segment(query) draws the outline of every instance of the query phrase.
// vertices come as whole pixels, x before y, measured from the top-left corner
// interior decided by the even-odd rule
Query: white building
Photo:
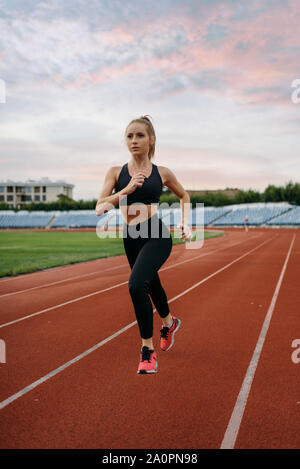
[[[9,208],[21,208],[24,204],[32,202],[53,202],[58,200],[58,194],[63,194],[72,199],[72,192],[74,185],[66,183],[67,182],[61,180],[55,181],[51,181],[46,177],[39,180],[28,180],[24,182],[8,180],[6,181],[0,181],[0,202],[5,202],[9,204]]]

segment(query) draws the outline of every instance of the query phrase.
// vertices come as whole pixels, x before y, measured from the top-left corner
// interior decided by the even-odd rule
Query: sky
[[[48,177],[53,181],[63,180],[74,185],[73,195],[76,200],[98,198],[107,171],[111,166],[122,165],[131,159],[124,137],[125,128],[131,120],[144,114],[152,116],[157,140],[153,163],[170,168],[185,189],[219,189],[230,187],[263,191],[270,184],[283,185],[290,181],[300,182],[299,132],[300,118],[300,2],[296,0],[75,0],[0,0],[0,181],[9,179],[23,181]]]

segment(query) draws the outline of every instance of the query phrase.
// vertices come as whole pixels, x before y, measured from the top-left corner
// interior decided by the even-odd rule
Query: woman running
[[[123,230],[123,242],[125,251],[131,270],[129,281],[129,291],[133,304],[142,342],[139,364],[137,374],[153,373],[157,372],[157,357],[153,344],[153,309],[149,294],[163,322],[160,332],[160,349],[167,352],[174,344],[174,335],[181,325],[181,321],[170,313],[166,294],[161,284],[158,271],[170,255],[172,248],[172,238],[169,230],[157,214],[157,208],[164,185],[171,189],[174,194],[180,198],[181,212],[181,238],[190,240],[192,236],[188,223],[190,200],[189,195],[178,181],[172,171],[165,167],[155,165],[151,161],[155,151],[156,136],[152,123],[148,116],[143,116],[131,121],[126,129],[125,135],[126,141],[131,157],[130,161],[122,166],[111,167],[106,174],[103,186],[96,207],[96,214],[101,215],[119,204],[125,222]],[[116,193],[111,194],[114,188]]]

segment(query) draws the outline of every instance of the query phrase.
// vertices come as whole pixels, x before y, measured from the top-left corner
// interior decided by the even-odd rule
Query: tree
[[[283,197],[283,192],[282,187],[277,187],[274,185],[268,185],[263,194],[263,201],[266,202],[279,202],[284,200]]]

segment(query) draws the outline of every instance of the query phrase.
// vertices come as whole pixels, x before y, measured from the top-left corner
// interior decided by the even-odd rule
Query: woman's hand
[[[177,228],[181,229],[181,234],[180,239],[182,239],[190,241],[193,237],[192,231],[188,225],[184,225],[180,223],[180,224],[177,225]]]
[[[134,174],[131,179],[127,186],[126,186],[122,192],[126,195],[128,195],[132,193],[136,190],[137,187],[141,187],[143,184],[146,176],[143,172],[139,172],[135,174]]]

